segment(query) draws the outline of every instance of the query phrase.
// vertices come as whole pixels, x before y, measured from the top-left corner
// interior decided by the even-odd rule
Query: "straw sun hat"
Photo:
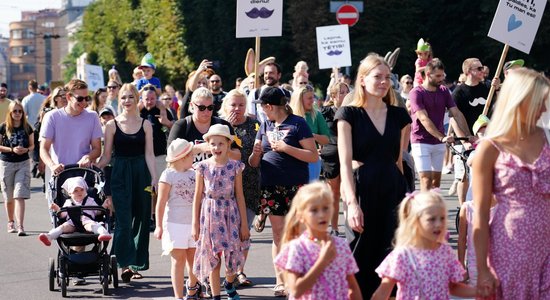
[[[207,141],[209,137],[214,136],[223,136],[227,138],[231,141],[235,140],[234,139],[233,134],[232,136],[230,130],[227,125],[219,124],[215,124],[211,126],[210,127],[207,133],[203,135],[204,140]]]
[[[184,139],[178,138],[174,140],[173,140],[169,146],[167,150],[167,154],[166,159],[167,162],[173,162],[178,160],[184,157],[191,152],[193,148],[193,144]]]

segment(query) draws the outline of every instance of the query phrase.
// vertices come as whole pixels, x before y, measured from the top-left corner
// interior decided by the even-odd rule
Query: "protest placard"
[[[329,69],[335,67],[344,67],[351,66],[351,54],[349,36],[349,29],[348,25],[335,25],[331,26],[316,27],[316,33],[319,65],[319,69]]]

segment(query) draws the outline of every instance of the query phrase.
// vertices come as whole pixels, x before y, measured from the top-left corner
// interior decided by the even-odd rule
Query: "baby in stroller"
[[[61,187],[69,194],[70,198],[65,201],[63,207],[80,206],[100,206],[95,200],[87,195],[88,186],[84,178],[80,176],[68,178]],[[80,216],[82,225],[87,232],[92,232],[99,235],[98,238],[99,241],[109,241],[112,237],[106,228],[94,220],[97,211],[93,210],[83,210]],[[75,232],[76,228],[73,222],[66,211],[59,214],[59,218],[67,218],[66,222],[54,228],[47,233],[42,233],[39,235],[39,239],[44,245],[49,246],[51,245],[51,241],[57,239],[61,234]],[[52,203],[50,207],[54,212],[58,212],[60,208],[56,203]],[[111,205],[107,199],[101,207],[107,208]]]

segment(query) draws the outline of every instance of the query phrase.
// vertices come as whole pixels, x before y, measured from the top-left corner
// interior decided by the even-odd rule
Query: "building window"
[[[23,47],[12,47],[11,50],[11,55],[14,56],[23,56]]]
[[[25,29],[23,33],[23,37],[27,39],[32,39],[36,36],[34,34],[34,30],[32,29]]]
[[[14,39],[21,39],[23,34],[23,31],[19,29],[15,30],[12,30],[11,33],[11,38]]]

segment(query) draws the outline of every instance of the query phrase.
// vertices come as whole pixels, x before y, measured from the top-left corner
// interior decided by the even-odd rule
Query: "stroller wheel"
[[[49,258],[49,289],[50,291],[54,291],[55,289],[55,279],[56,275],[55,268],[55,262],[53,258]]]
[[[112,283],[114,288],[118,288],[118,272],[117,259],[115,255],[111,255],[110,258],[110,267]]]
[[[110,268],[110,264],[109,266],[110,261],[109,256],[105,255],[103,259],[103,262],[101,276],[102,280],[101,281],[102,285],[102,289],[103,295],[108,295],[109,293],[109,282]]]

